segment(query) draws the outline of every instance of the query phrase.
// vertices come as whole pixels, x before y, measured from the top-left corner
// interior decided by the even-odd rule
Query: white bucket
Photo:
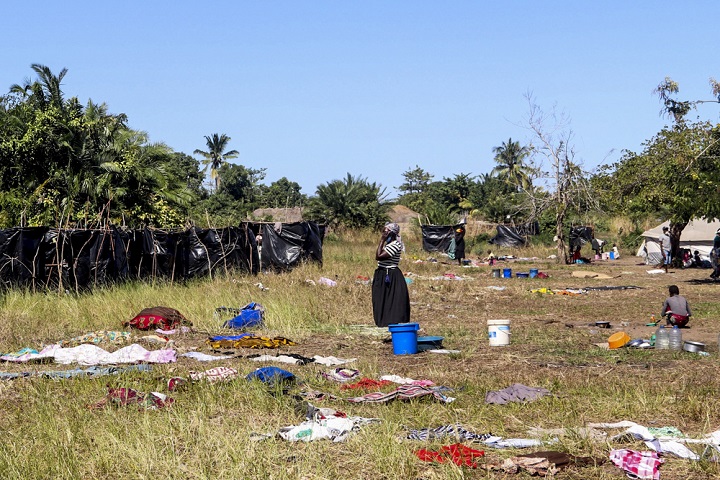
[[[488,331],[489,346],[505,346],[510,344],[510,325],[511,321],[506,319],[502,319],[498,320],[487,320]]]

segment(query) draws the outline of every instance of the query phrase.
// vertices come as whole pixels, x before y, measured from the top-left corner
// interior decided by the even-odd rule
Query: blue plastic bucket
[[[615,259],[615,255],[613,251],[609,252],[609,257],[612,261],[613,260]]]
[[[512,278],[512,269],[510,268],[507,268],[503,269],[503,278]]]
[[[419,329],[419,323],[403,323],[401,324],[393,324],[388,326],[390,332],[392,336],[393,352],[395,355],[416,354],[418,351],[417,332]]]
[[[538,269],[534,269],[532,267],[529,271],[529,274],[530,278],[534,278],[537,277],[538,273]]]

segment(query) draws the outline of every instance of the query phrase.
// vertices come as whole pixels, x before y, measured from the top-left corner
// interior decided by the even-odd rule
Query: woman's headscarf
[[[392,233],[395,235],[395,240],[399,242],[402,247],[403,252],[404,250],[404,244],[401,238],[400,233],[400,228],[399,224],[391,222],[385,224],[385,228],[386,228]]]

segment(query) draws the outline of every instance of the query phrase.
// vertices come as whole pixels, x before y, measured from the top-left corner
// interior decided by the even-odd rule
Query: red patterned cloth
[[[448,446],[444,446],[438,451],[434,451],[422,449],[415,452],[416,456],[421,460],[429,462],[433,462],[444,463],[449,460],[459,466],[466,466],[472,468],[477,468],[478,464],[474,459],[484,456],[484,451],[477,450],[467,447],[459,442]]]
[[[620,449],[616,450],[612,450],[609,455],[611,461],[617,466],[626,472],[631,473],[642,479],[646,479],[659,480],[660,476],[659,467],[664,460],[659,458],[658,453],[650,451],[637,451],[626,449]]]
[[[130,321],[123,324],[126,328],[128,326],[142,330],[147,330],[159,328],[166,330],[171,330],[181,325],[193,325],[178,311],[168,307],[158,306],[144,309]]]
[[[108,393],[102,400],[89,406],[90,410],[105,408],[107,405],[118,406],[139,405],[139,410],[158,409],[163,408],[171,405],[175,400],[157,392],[145,393],[140,392],[131,388],[122,387],[120,388],[108,388]]]

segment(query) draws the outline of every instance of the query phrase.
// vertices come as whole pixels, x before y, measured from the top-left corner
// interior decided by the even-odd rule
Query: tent
[[[680,244],[680,248],[685,248],[692,251],[698,250],[702,258],[707,260],[712,249],[715,233],[720,227],[720,221],[716,220],[711,221],[707,221],[703,219],[694,219],[688,223],[681,233]],[[669,225],[669,220],[657,226],[642,233],[644,239],[635,256],[645,257],[645,264],[655,265],[662,262],[662,254],[659,246],[658,239],[662,232],[662,228]]]
[[[496,228],[497,232],[495,236],[489,240],[489,243],[495,245],[505,247],[523,247],[527,245],[527,236],[539,234],[539,222],[532,222],[530,223],[514,225],[508,225],[498,224]]]

